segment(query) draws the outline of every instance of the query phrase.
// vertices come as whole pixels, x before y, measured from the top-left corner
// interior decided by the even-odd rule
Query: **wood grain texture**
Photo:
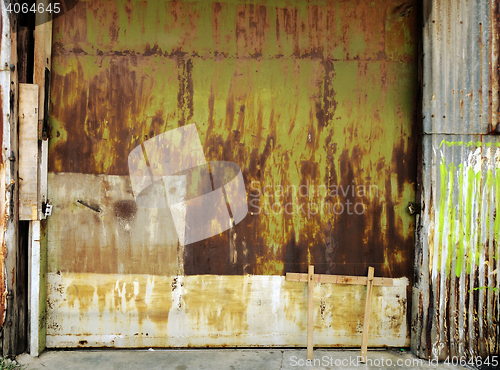
[[[17,39],[18,43],[18,48],[17,48],[19,57],[17,67],[18,65],[18,78],[20,83],[32,83],[32,76],[28,76],[31,61],[29,59],[31,55],[32,58],[32,45],[33,35],[32,30],[25,26],[19,26]]]
[[[19,84],[19,220],[36,220],[38,216],[37,211],[38,198],[37,194],[38,190],[38,136],[37,132],[38,124],[38,96],[39,92],[38,85],[24,84]]]
[[[314,266],[310,265],[308,268],[308,320],[307,331],[308,329],[307,338],[307,358],[311,360],[313,359],[313,339],[314,317],[313,305],[314,299]]]
[[[332,283],[337,284],[360,285],[367,285],[368,277],[360,276],[331,275],[319,274],[314,274],[314,281],[318,283]],[[308,282],[308,274],[298,273],[286,273],[286,281],[302,282]],[[373,286],[386,286],[388,287],[393,286],[393,278],[387,278],[373,277]]]
[[[3,198],[0,214],[1,222],[0,251],[0,273],[1,285],[0,323],[3,333],[2,353],[4,357],[17,355],[25,349],[23,342],[23,333],[25,329],[25,323],[22,319],[25,307],[24,302],[25,297],[22,285],[24,281],[19,269],[20,257],[18,246],[18,185],[17,181],[18,165],[18,80],[16,67],[17,61],[17,43],[18,15],[13,12],[9,14],[6,10],[6,3],[2,3],[2,36],[0,57],[2,68],[0,75],[2,114],[0,140],[2,144],[0,172],[0,188]]]
[[[38,114],[38,139],[42,141],[41,145],[39,166],[40,168],[38,186],[39,197],[38,202],[38,219],[44,219],[45,217],[42,211],[42,205],[47,201],[47,182],[48,160],[48,142],[49,112],[52,50],[52,27],[51,14],[47,12],[43,13],[37,13],[36,25],[34,33],[35,40],[34,47],[34,60],[33,83],[39,85]],[[46,8],[50,2],[47,0],[41,0],[36,3],[43,3]]]
[[[361,348],[361,352],[362,362],[366,363],[368,340],[369,323],[370,319],[372,306],[371,302],[372,300],[372,296],[374,273],[374,268],[369,266],[368,273],[368,279],[366,298],[365,308],[365,312],[363,324],[362,343]]]

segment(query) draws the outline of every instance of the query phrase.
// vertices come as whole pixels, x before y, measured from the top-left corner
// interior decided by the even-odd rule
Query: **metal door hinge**
[[[47,202],[42,205],[42,211],[45,217],[51,216],[52,212],[52,208],[54,207]]]

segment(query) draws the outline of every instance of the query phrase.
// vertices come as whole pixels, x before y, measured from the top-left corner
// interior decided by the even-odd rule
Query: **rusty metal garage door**
[[[396,278],[394,287],[375,287],[369,346],[408,346],[407,290],[412,278],[414,220],[405,207],[415,200],[418,96],[417,66],[420,11],[416,1],[392,0],[360,1],[337,0],[285,1],[114,1],[80,1],[75,8],[55,20],[53,26],[48,192],[53,211],[48,221],[48,268],[47,347],[104,346],[127,347],[160,346],[305,346],[307,320],[305,284],[284,282],[285,272],[307,272],[307,264],[314,264],[317,273],[365,275],[369,266],[375,266],[375,275]],[[136,204],[127,161],[130,153],[154,137],[194,123],[207,161],[231,161],[241,166],[249,211],[239,224],[214,236],[183,246],[177,234],[172,212],[165,208],[149,208]],[[360,344],[365,289],[360,286],[317,286],[315,293],[315,343],[324,346],[356,346]]]

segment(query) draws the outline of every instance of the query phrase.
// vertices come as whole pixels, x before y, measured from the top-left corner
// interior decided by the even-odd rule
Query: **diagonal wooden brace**
[[[310,265],[307,274],[303,273],[286,273],[286,281],[299,282],[308,282],[308,321],[307,344],[307,359],[313,360],[313,293],[315,283],[350,284],[351,285],[367,285],[367,297],[365,305],[365,310],[361,351],[362,361],[366,363],[367,346],[369,323],[371,312],[371,299],[373,286],[382,286],[389,287],[393,286],[393,278],[387,278],[374,277],[374,268],[369,266],[368,277],[358,276],[330,275],[320,274],[314,274],[314,266]]]

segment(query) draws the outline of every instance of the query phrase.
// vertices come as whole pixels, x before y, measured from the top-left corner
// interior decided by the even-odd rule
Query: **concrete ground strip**
[[[26,370],[50,369],[59,370],[77,370],[81,369],[104,370],[136,370],[140,369],[197,370],[280,370],[313,369],[317,370],[344,369],[435,369],[447,370],[470,369],[470,367],[465,367],[419,359],[407,351],[393,349],[368,351],[367,364],[362,364],[359,360],[360,350],[320,349],[314,351],[314,362],[308,362],[305,349],[215,349],[171,350],[151,350],[74,350],[46,351],[38,358],[25,354],[18,357],[16,361],[27,366]]]

